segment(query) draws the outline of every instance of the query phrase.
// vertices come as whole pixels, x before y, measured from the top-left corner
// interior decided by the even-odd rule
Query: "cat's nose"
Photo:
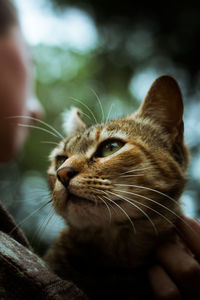
[[[68,187],[70,179],[74,177],[78,172],[74,169],[70,167],[64,167],[60,169],[57,172],[57,177],[60,182],[66,187]]]

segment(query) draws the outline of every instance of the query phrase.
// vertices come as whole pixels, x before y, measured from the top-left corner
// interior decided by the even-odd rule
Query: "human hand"
[[[165,299],[166,300],[177,300],[182,299],[193,300],[200,299],[200,223],[193,219],[184,216],[181,221],[178,222],[177,227],[180,236],[185,244],[185,246],[171,243],[169,242],[161,246],[158,250],[156,255],[159,264],[153,266],[149,271],[149,281],[153,291],[154,299],[159,300]]]

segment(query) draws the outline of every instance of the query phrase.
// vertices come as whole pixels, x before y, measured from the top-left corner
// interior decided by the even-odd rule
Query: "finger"
[[[179,291],[175,283],[171,280],[169,276],[162,267],[158,265],[154,265],[148,272],[148,274],[150,285],[152,289],[153,295],[155,300],[181,300],[181,296]]]
[[[200,262],[200,223],[197,221],[193,219],[186,217],[184,217],[182,221],[181,219],[177,224],[177,226],[180,232],[179,233],[190,250],[195,254],[195,258]]]
[[[198,295],[200,298],[200,266],[197,261],[182,248],[175,244],[171,243],[167,243],[162,245],[159,249],[157,253],[157,257],[159,261],[166,271],[175,282],[180,289],[184,295],[190,296],[192,297],[188,299],[199,299],[194,297]]]

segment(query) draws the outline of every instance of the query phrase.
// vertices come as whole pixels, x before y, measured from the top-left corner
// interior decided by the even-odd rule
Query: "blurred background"
[[[158,75],[169,74],[175,77],[179,83],[183,93],[185,109],[184,115],[185,129],[185,138],[191,152],[191,161],[188,176],[188,184],[182,199],[184,211],[187,215],[199,218],[200,214],[200,64],[200,9],[197,1],[178,4],[170,1],[145,4],[141,1],[134,2],[129,1],[83,0],[15,0],[24,34],[31,48],[33,58],[35,74],[35,91],[45,110],[44,121],[52,126],[62,133],[62,112],[72,106],[77,106],[85,113],[91,115],[86,105],[92,110],[97,120],[101,121],[101,110],[97,97],[101,100],[105,115],[109,119],[129,113],[138,108],[151,84]],[[24,149],[17,160],[1,171],[0,180],[1,199],[25,232],[36,251],[41,254],[63,225],[62,220],[53,213],[52,207],[43,205],[50,199],[47,181],[46,172],[48,165],[48,155],[60,139],[50,133],[37,129],[33,129]],[[48,130],[49,128],[42,124],[37,125]]]

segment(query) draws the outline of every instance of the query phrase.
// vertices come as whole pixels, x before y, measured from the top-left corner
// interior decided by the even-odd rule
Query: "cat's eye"
[[[68,157],[64,155],[60,155],[56,156],[56,170],[63,164]]]
[[[115,139],[111,139],[113,140],[109,140],[105,141],[100,145],[95,154],[95,157],[106,157],[116,152],[121,148],[123,147],[125,143],[123,141]]]

